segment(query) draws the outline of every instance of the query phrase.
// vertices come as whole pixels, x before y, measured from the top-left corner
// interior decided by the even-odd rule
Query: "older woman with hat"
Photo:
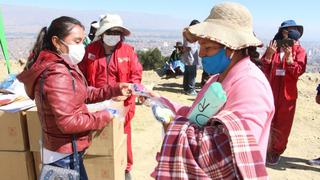
[[[298,78],[305,72],[307,62],[305,49],[300,44],[299,40],[303,33],[303,26],[299,25],[298,26],[294,20],[288,20],[283,22],[279,28],[277,33],[267,49],[261,60],[263,64],[263,70],[271,85],[273,93],[276,112],[272,121],[270,139],[269,148],[268,146],[267,164],[274,165],[278,163],[280,159],[280,155],[285,151],[291,129],[293,122],[295,112],[296,102],[298,96],[297,85]]]
[[[142,76],[142,67],[138,60],[137,54],[135,52],[133,47],[124,42],[125,36],[130,35],[130,31],[124,26],[121,17],[115,14],[108,14],[101,18],[99,23],[99,27],[96,32],[95,36],[95,41],[90,44],[86,47],[86,52],[83,60],[79,66],[87,80],[89,85],[97,87],[101,87],[107,84],[113,85],[119,82],[123,82],[140,83]],[[124,106],[129,109],[125,117],[124,130],[125,134],[127,134],[127,160],[126,177],[131,177],[129,172],[132,168],[133,159],[132,155],[131,138],[131,119],[133,118],[135,111],[135,98],[133,95],[128,98],[123,96],[113,100],[124,101]]]
[[[249,11],[242,5],[228,2],[215,5],[205,21],[185,29],[184,36],[191,42],[198,41],[200,45],[200,53],[204,70],[213,75],[200,91],[191,107],[178,105],[154,92],[152,95],[160,98],[162,103],[176,113],[176,119],[169,124],[163,143],[161,151],[157,156],[158,164],[152,176],[158,179],[252,179],[267,179],[265,161],[270,127],[274,112],[272,91],[266,78],[259,68],[249,59],[254,49],[263,43],[255,37],[253,31],[252,17]],[[215,114],[208,117],[208,123],[202,127],[198,127],[186,118],[192,109],[197,107],[201,111],[215,102],[207,102],[203,104],[199,104],[207,90],[214,83],[220,83],[225,91],[227,99],[223,107]]]

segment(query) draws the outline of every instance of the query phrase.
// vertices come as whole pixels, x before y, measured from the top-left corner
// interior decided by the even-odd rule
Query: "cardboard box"
[[[87,173],[89,179],[100,180],[119,180],[124,179],[126,166],[127,166],[127,153],[126,140],[126,136],[123,136],[120,146],[116,149],[116,153],[112,156],[102,156],[90,155],[86,155],[84,159],[84,163]]]
[[[121,144],[121,141],[124,136],[124,125],[123,121],[120,121],[116,119],[113,119],[105,128],[100,131],[97,131],[93,133],[92,138],[92,143],[88,149],[87,150],[87,154],[90,155],[95,155],[110,156],[114,155],[115,152],[114,152],[117,147]]]
[[[3,151],[25,151],[29,149],[28,135],[27,130],[26,117],[25,112],[18,112],[12,113],[10,112],[0,111],[0,150]]]
[[[119,146],[124,135],[124,125],[123,121],[120,121],[116,119],[114,119],[103,129],[100,131],[93,132],[92,137],[92,143],[88,149],[87,148],[87,153],[91,155],[99,155],[110,156],[114,154],[114,150]],[[39,118],[37,113],[37,109],[36,108],[32,108],[27,111],[26,112],[28,131],[29,133],[30,151],[35,152],[41,151],[40,150],[39,141],[41,137],[41,126]]]
[[[0,151],[0,171],[1,179],[6,180],[34,180],[35,178],[34,165],[32,156],[31,152],[14,152]]]
[[[40,152],[32,152],[34,160],[34,164],[35,174],[38,180],[39,175],[40,177],[40,172],[42,165],[41,166],[41,161]]]
[[[40,146],[39,142],[41,139],[41,126],[40,121],[38,115],[37,108],[35,107],[26,111],[27,124],[28,132],[29,139],[30,151],[35,152],[41,151],[40,150]]]
[[[90,155],[86,154],[84,158],[84,163],[89,179],[99,180],[101,179],[105,180],[106,179],[114,179],[118,180],[119,179],[123,179],[125,171],[127,164],[127,151],[126,140],[126,136],[125,134],[122,138],[120,146],[115,150],[117,152],[112,156],[102,156]],[[34,161],[36,177],[39,177],[41,168],[41,161],[40,152],[33,152]]]

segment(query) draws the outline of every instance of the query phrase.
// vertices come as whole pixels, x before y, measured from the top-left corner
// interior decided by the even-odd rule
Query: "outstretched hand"
[[[128,83],[119,83],[119,86],[122,93],[122,96],[124,96],[128,97],[132,95],[132,84]]]

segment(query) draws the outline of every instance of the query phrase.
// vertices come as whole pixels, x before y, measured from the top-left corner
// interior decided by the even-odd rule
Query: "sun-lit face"
[[[80,26],[79,25],[75,25],[70,32],[68,36],[67,36],[63,39],[64,43],[61,43],[61,45],[59,49],[62,53],[68,53],[68,49],[67,45],[71,45],[82,44],[85,37],[85,33],[84,29]]]
[[[198,42],[200,45],[200,49],[199,56],[202,57],[207,56],[211,56],[215,54],[219,51],[222,49],[220,48],[224,48],[224,46],[218,43],[208,39],[199,39]]]

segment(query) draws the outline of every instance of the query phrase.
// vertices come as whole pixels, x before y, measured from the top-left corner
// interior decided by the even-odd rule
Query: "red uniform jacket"
[[[121,95],[120,89],[106,85],[102,88],[98,88],[88,87],[85,82],[82,74],[76,65],[69,64],[61,57],[52,51],[44,50],[40,52],[36,61],[29,70],[25,70],[16,77],[24,83],[25,89],[30,98],[35,100],[39,116],[41,120],[43,132],[44,145],[48,150],[64,153],[73,153],[71,139],[73,134],[77,136],[77,143],[78,151],[82,151],[90,145],[91,139],[91,131],[101,129],[110,121],[110,114],[106,111],[100,111],[93,113],[89,113],[87,108],[84,102],[91,103],[101,101],[117,96]],[[41,93],[44,95],[41,101],[40,97]],[[43,81],[42,86],[40,82]]]
[[[265,59],[265,55],[262,56],[263,65],[262,69],[267,77],[274,92],[275,100],[277,100],[278,94],[284,95],[285,99],[290,100],[297,99],[298,95],[297,88],[297,83],[299,76],[305,72],[307,60],[306,55],[305,49],[297,42],[292,48],[293,64],[287,64],[285,58],[281,63],[280,59],[280,55],[279,50],[273,55],[271,59],[271,63],[267,63]],[[284,77],[280,76],[276,76],[276,69],[284,69],[285,73]],[[278,91],[279,88],[281,92]]]
[[[112,85],[118,82],[140,83],[142,78],[142,67],[135,52],[133,47],[127,44],[122,42],[118,43],[113,54],[111,56],[108,62],[105,54],[102,40],[98,40],[90,44],[86,48],[86,53],[83,60],[79,65],[79,67],[85,76],[87,80],[89,85],[96,87],[101,87],[106,84]],[[127,115],[126,120],[131,120],[134,114],[135,104],[135,97],[131,95],[124,103],[125,107],[130,105],[129,111]]]

